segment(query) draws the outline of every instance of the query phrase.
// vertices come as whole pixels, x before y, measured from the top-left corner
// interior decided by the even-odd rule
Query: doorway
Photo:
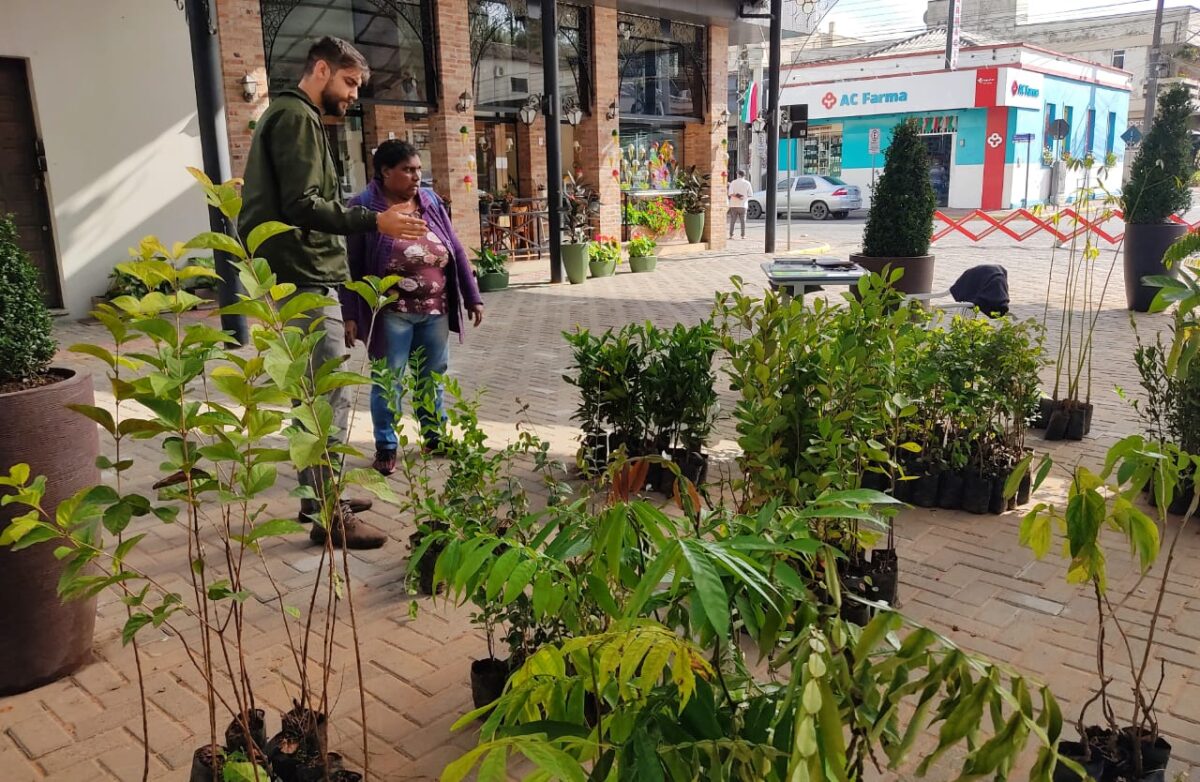
[[[37,131],[25,60],[0,57],[0,214],[12,214],[18,234],[18,243],[38,270],[45,303],[53,309],[62,306],[57,255],[51,225],[51,214],[46,188],[46,162],[45,151]]]
[[[938,207],[947,207],[951,173],[951,162],[953,147],[953,134],[930,134],[921,136],[925,144],[929,158],[930,180],[936,196]]]

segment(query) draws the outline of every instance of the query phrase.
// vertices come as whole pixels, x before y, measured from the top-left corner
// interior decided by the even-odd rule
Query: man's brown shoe
[[[328,531],[318,523],[314,523],[310,532],[310,539],[313,543],[325,545],[327,534],[332,541],[334,547],[345,547],[352,550],[378,549],[387,542],[387,536],[384,531],[360,519],[349,508],[348,503],[343,503],[332,520]]]

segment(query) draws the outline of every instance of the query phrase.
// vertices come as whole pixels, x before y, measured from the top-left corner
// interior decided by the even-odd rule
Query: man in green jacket
[[[244,238],[259,224],[273,219],[295,227],[266,241],[259,249],[279,281],[296,284],[296,293],[311,292],[331,298],[332,305],[312,311],[291,323],[305,329],[318,317],[324,334],[311,356],[310,374],[331,359],[345,359],[349,354],[340,306],[337,302],[338,287],[350,280],[344,235],[374,231],[400,239],[417,240],[426,234],[424,220],[392,210],[378,213],[363,207],[346,207],[340,201],[340,186],[321,116],[343,116],[370,75],[364,56],[340,38],[324,37],[311,46],[299,87],[279,92],[259,119],[247,161],[239,230]],[[342,501],[332,507],[327,529],[320,523],[314,523],[310,536],[313,542],[355,548],[378,548],[386,542],[387,534],[354,515],[370,507],[369,500]],[[345,442],[353,389],[341,386],[328,394],[337,433],[330,440],[331,447]],[[340,459],[334,456],[334,466],[302,469],[298,480],[318,498],[326,497],[333,484],[333,469],[340,469]],[[325,504],[318,499],[301,499],[300,521],[313,523]]]

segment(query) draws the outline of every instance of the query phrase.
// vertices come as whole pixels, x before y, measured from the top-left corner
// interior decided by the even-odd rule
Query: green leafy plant
[[[478,274],[492,274],[505,272],[507,268],[508,255],[489,248],[474,249],[475,256],[472,262]]]
[[[44,302],[37,271],[18,244],[18,236],[11,216],[0,217],[0,390],[10,390],[9,385],[20,387],[35,381],[44,374],[57,349],[57,345],[53,337],[51,316]]]
[[[368,385],[368,378],[331,363],[316,369],[310,381],[306,370],[322,327],[308,314],[335,301],[314,293],[297,293],[294,285],[278,283],[265,259],[252,257],[264,240],[291,228],[273,221],[256,227],[243,243],[233,236],[208,231],[170,249],[151,236],[140,242],[135,259],[118,267],[149,291],[140,297],[125,295],[100,305],[93,314],[108,333],[109,345],[79,344],[70,349],[103,362],[116,400],[116,407],[78,406],[73,409],[94,421],[111,438],[113,457],[101,456],[97,465],[114,477],[61,503],[52,516],[43,503],[44,479],[31,477],[26,465],[13,465],[0,483],[14,493],[5,499],[26,510],[0,533],[0,545],[16,548],[54,543],[56,556],[67,564],[58,589],[64,600],[115,590],[127,609],[121,640],[131,646],[140,672],[138,637],[146,628],[166,627],[181,642],[202,683],[210,731],[206,755],[215,763],[224,756],[217,715],[233,719],[225,733],[247,753],[247,764],[226,764],[227,774],[244,772],[264,782],[268,751],[255,736],[256,702],[251,656],[244,645],[248,606],[270,606],[297,668],[290,677],[298,732],[315,732],[317,718],[331,709],[331,678],[340,666],[332,635],[358,640],[349,558],[337,555],[327,533],[311,586],[307,614],[291,603],[271,569],[278,562],[267,554],[274,539],[308,530],[293,518],[274,518],[264,500],[282,468],[332,467],[345,448],[330,447],[333,413],[324,393],[337,385]],[[224,333],[188,315],[202,300],[187,289],[194,281],[214,279],[213,271],[181,262],[195,250],[220,250],[232,254],[245,294],[225,311],[246,316],[253,322],[251,343],[239,350]],[[148,524],[179,525],[186,540],[171,571],[185,575],[182,591],[145,568],[139,547],[150,531]],[[320,503],[319,525],[328,528],[344,487],[356,483],[388,498],[394,495],[372,470],[331,471],[335,479],[319,489],[292,492]],[[135,484],[130,442],[151,439],[161,444],[161,478],[151,486]],[[235,222],[241,205],[235,183],[214,184],[194,169],[209,203]],[[370,279],[353,285],[368,295],[376,312],[396,279]],[[251,586],[251,566],[266,572],[266,583]],[[302,758],[327,772],[329,759],[318,755]],[[354,660],[363,714],[362,669]]]
[[[600,200],[595,190],[568,174],[563,185],[563,229],[571,243],[583,244],[591,233],[591,225],[593,218],[599,214]]]
[[[654,239],[647,237],[636,237],[627,244],[628,251],[631,258],[638,257],[648,257],[653,255],[657,245]]]
[[[871,204],[864,233],[862,254],[871,257],[913,258],[928,255],[931,240],[933,219],[937,201],[929,176],[928,154],[915,121],[907,120],[895,126],[885,157],[884,169],[873,187]]]
[[[1159,95],[1155,120],[1142,142],[1132,165],[1129,178],[1123,187],[1121,203],[1126,223],[1157,224],[1166,222],[1173,215],[1186,213],[1191,203],[1189,181],[1196,169],[1189,133],[1189,123],[1193,110],[1190,94],[1185,84],[1176,84]]]
[[[682,214],[697,214],[705,212],[708,206],[709,200],[710,175],[697,173],[697,168],[693,165],[685,171],[681,171],[677,174],[675,186],[682,191],[674,198],[674,204]]]
[[[588,246],[588,256],[590,262],[620,264],[622,259],[619,241],[615,238],[596,234]]]

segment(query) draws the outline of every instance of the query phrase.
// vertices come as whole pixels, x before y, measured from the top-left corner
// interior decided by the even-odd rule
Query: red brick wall
[[[404,106],[373,104],[364,105],[363,130],[363,135],[367,156],[366,164],[368,177],[374,174],[370,157],[371,152],[383,141],[391,137],[400,140],[406,140],[405,129],[405,113]]]
[[[216,0],[216,10],[227,126],[232,176],[242,177],[252,136],[251,122],[260,116],[268,104],[267,76],[259,0]],[[257,96],[252,103],[244,100],[242,80],[248,73],[258,82]]]
[[[728,28],[712,26],[708,28],[707,52],[708,88],[709,97],[703,124],[687,124],[684,133],[684,159],[688,166],[696,165],[698,173],[711,175],[710,203],[705,223],[704,238],[711,250],[725,247],[727,234],[726,224],[728,181],[726,176],[728,165],[728,150],[722,142],[727,138],[727,125],[717,123],[727,105]]]
[[[462,92],[473,93],[467,4],[466,0],[438,0],[434,5],[435,51],[438,72],[441,78],[439,105],[429,118],[432,165],[437,192],[450,203],[455,230],[464,246],[470,249],[480,247],[478,197],[478,173],[475,169],[476,141],[474,123],[474,107],[462,114],[455,107]],[[466,135],[460,132],[465,127]]]
[[[520,197],[527,198],[545,194],[544,190],[538,190],[539,186],[545,187],[547,180],[547,165],[545,141],[545,119],[540,113],[534,123],[528,126],[518,121],[516,125],[517,149],[516,159],[520,162],[517,177]]]
[[[574,157],[583,170],[585,181],[598,189],[601,205],[599,220],[599,233],[619,237],[621,221],[621,196],[619,179],[612,175],[613,169],[619,169],[619,140],[612,135],[619,129],[619,117],[609,120],[607,116],[608,108],[618,98],[617,27],[617,12],[615,8],[596,6],[591,9],[593,32],[592,62],[596,99],[591,111],[575,130],[575,140],[581,145]]]

